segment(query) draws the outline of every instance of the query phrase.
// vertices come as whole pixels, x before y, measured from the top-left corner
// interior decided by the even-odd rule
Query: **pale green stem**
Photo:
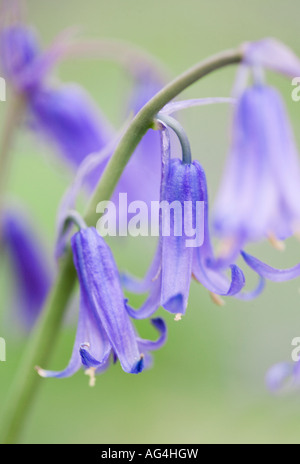
[[[11,390],[1,422],[0,437],[0,443],[15,443],[22,428],[33,399],[37,394],[37,389],[42,381],[33,369],[37,365],[46,368],[56,340],[66,308],[76,282],[76,275],[70,250],[64,260],[57,281],[53,288],[35,332],[32,336]],[[213,71],[226,66],[239,63],[242,59],[242,51],[238,49],[220,53],[198,64],[184,73],[164,88],[145,105],[133,120],[108,164],[88,208],[85,220],[88,226],[94,226],[99,218],[96,212],[98,201],[107,200],[111,197],[123,171],[136,147],[149,128],[153,127],[155,116],[165,105],[192,84]]]
[[[192,163],[192,159],[191,148],[189,140],[183,128],[179,122],[171,116],[163,115],[159,113],[157,116],[158,120],[164,123],[175,132],[180,142],[182,150],[182,160],[184,164],[190,164]]]
[[[24,104],[24,100],[21,95],[13,94],[11,103],[1,103],[5,105],[9,105],[8,109],[8,113],[6,118],[4,124],[1,136],[0,153],[0,208],[1,208],[7,180],[7,174],[10,161],[9,157],[14,134],[15,134],[16,128],[23,112]]]

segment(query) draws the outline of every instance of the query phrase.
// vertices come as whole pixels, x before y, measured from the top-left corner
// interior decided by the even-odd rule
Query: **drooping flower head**
[[[60,153],[71,167],[78,167],[87,155],[101,149],[111,138],[113,131],[111,127],[99,110],[94,105],[86,92],[78,86],[68,85],[56,87],[48,83],[48,76],[57,60],[60,49],[65,44],[57,42],[46,52],[41,52],[35,32],[30,28],[20,25],[14,25],[3,30],[0,37],[1,61],[4,74],[15,90],[25,98],[27,105],[28,124]]]
[[[92,101],[88,94],[77,84],[54,85],[49,79],[51,72],[57,63],[72,54],[72,44],[76,45],[69,32],[63,33],[46,52],[40,49],[38,39],[33,29],[19,23],[2,28],[0,36],[0,44],[1,56],[0,65],[7,80],[18,94],[22,95],[26,102],[28,125],[62,156],[65,162],[72,168],[76,170],[81,163],[92,153],[99,152],[116,137],[116,131]],[[148,143],[143,143],[138,147],[137,152],[121,178],[120,187],[122,192],[128,192],[130,202],[136,199],[149,201],[149,197],[156,196],[160,175],[155,168],[159,162],[159,137],[153,133],[147,137]],[[165,79],[161,72],[157,70],[150,60],[146,60],[144,71],[142,53],[138,52],[141,61],[139,74],[134,76],[134,91],[128,103],[130,113],[135,113],[163,86]],[[97,169],[86,180],[86,184],[93,189],[96,185],[112,153],[110,153]],[[144,182],[132,182],[135,178],[138,171]],[[149,149],[152,154],[152,165],[149,161]],[[126,71],[130,70],[130,63],[127,63]],[[123,115],[124,102],[121,102],[122,110]]]
[[[0,44],[1,56],[1,60],[3,72],[6,77],[16,89],[20,92],[25,90],[25,84],[26,76],[29,83],[28,77],[30,70],[40,53],[37,38],[33,29],[24,27],[20,25],[14,25],[9,28],[2,30]],[[32,90],[34,89],[33,82],[36,79],[32,75],[32,79],[28,87]]]
[[[161,335],[158,341],[154,342],[140,339],[137,334],[127,312],[126,304],[121,287],[119,274],[110,249],[94,228],[87,228],[81,230],[72,237],[72,245],[75,267],[77,271],[80,287],[80,309],[77,333],[71,360],[67,368],[60,372],[46,371],[42,369],[38,369],[39,374],[44,377],[54,377],[61,378],[71,376],[82,367],[91,378],[91,385],[94,385],[94,375],[106,369],[109,365],[111,358],[115,360],[119,359],[123,370],[128,373],[137,374],[150,365],[151,358],[148,352],[160,348],[166,340],[166,328],[162,319],[155,319],[151,322]]]
[[[40,313],[51,286],[52,280],[51,266],[46,252],[44,251],[40,240],[33,228],[29,223],[28,218],[18,211],[8,209],[1,214],[1,238],[2,244],[11,264],[15,279],[14,291],[18,317],[22,325],[29,329],[34,325]]]
[[[212,266],[214,262],[214,256],[210,241],[208,219],[208,199],[206,177],[202,167],[197,161],[192,162],[189,156],[182,160],[170,158],[170,145],[168,130],[163,130],[162,134],[163,146],[163,159],[161,195],[161,206],[160,237],[158,249],[153,263],[147,276],[143,282],[136,281],[128,276],[124,276],[123,281],[128,290],[135,292],[142,292],[149,291],[150,295],[140,310],[136,311],[129,309],[131,316],[138,318],[144,318],[150,316],[161,305],[168,311],[176,315],[176,319],[180,319],[181,315],[185,314],[188,303],[191,279],[193,277],[205,286],[212,294],[227,296],[240,294],[245,284],[244,276],[241,270],[235,265],[230,266],[231,276],[229,280],[224,272]],[[171,209],[175,210],[170,215]]]
[[[283,45],[270,39],[245,46],[243,68],[253,72],[254,84],[247,88],[238,84],[238,99],[234,115],[231,150],[218,196],[215,213],[215,228],[218,234],[230,244],[228,254],[230,259],[234,259],[245,244],[268,237],[273,241],[284,240],[295,232],[300,223],[300,209],[298,200],[300,193],[300,168],[297,148],[283,102],[278,92],[265,83],[262,74],[264,67],[290,75],[300,69],[300,61]]]
[[[218,232],[224,237],[233,238],[241,245],[253,241],[257,241],[273,234],[278,240],[283,240],[292,235],[300,221],[300,205],[298,199],[300,195],[300,166],[296,147],[291,129],[281,97],[276,90],[265,85],[255,85],[246,90],[238,102],[234,119],[234,129],[232,150],[217,204],[215,225]]]

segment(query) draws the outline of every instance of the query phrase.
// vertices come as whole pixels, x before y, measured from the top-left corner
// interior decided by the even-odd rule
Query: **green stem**
[[[171,116],[163,115],[159,113],[157,116],[158,120],[164,123],[173,130],[176,134],[180,142],[182,150],[182,159],[184,164],[190,164],[192,163],[192,159],[191,148],[187,135],[179,122]]]
[[[0,438],[0,443],[15,443],[24,424],[30,406],[42,381],[33,370],[35,366],[47,367],[50,355],[59,332],[66,306],[69,301],[76,282],[76,275],[72,261],[71,251],[67,253],[56,283],[53,288],[35,333],[31,338],[22,363],[18,371],[1,421]],[[239,63],[242,59],[242,51],[238,49],[220,53],[200,63],[184,73],[164,88],[145,105],[133,120],[109,162],[88,208],[85,221],[89,227],[95,225],[98,219],[96,208],[99,201],[107,200],[111,197],[123,171],[136,147],[149,128],[151,128],[156,115],[165,105],[188,87],[211,72],[226,66]]]
[[[80,230],[81,229],[86,229],[87,227],[87,225],[81,215],[75,210],[70,210],[67,216],[66,217],[64,226],[63,231],[64,233],[68,228],[69,226],[74,225]]]
[[[1,209],[4,194],[5,190],[5,186],[7,179],[7,172],[9,164],[9,156],[13,139],[14,134],[23,110],[24,104],[24,98],[20,95],[14,94],[12,97],[12,102],[9,107],[7,117],[5,121],[2,133],[0,149],[0,207]]]

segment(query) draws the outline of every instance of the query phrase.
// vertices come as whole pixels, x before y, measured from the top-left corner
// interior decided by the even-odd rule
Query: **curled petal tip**
[[[248,266],[254,270],[258,274],[262,277],[275,282],[281,282],[291,280],[300,277],[300,263],[292,268],[286,269],[277,269],[270,266],[266,264],[254,257],[243,251],[242,250],[241,255]]]
[[[131,373],[134,374],[138,374],[142,372],[144,368],[144,354],[141,354],[140,359],[132,370]]]
[[[165,321],[161,318],[155,318],[151,319],[151,321],[152,324],[158,331],[163,332],[166,330],[166,326]]]

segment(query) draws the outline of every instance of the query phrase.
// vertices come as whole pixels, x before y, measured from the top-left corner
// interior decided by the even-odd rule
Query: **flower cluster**
[[[159,234],[157,249],[149,270],[143,280],[118,271],[110,248],[94,227],[88,227],[78,213],[69,216],[80,190],[84,186],[89,196],[95,188],[121,136],[106,119],[82,88],[70,84],[54,86],[48,77],[64,48],[64,41],[57,41],[46,53],[40,50],[36,36],[31,29],[22,25],[14,25],[2,30],[0,41],[2,69],[13,90],[25,100],[27,126],[38,135],[42,135],[62,156],[75,173],[75,179],[62,202],[58,217],[57,257],[64,253],[71,233],[71,249],[80,287],[80,307],[77,333],[72,356],[68,367],[60,372],[36,369],[42,377],[69,377],[82,367],[90,377],[90,384],[95,385],[95,374],[102,372],[119,359],[123,371],[137,375],[152,364],[150,352],[163,346],[167,336],[166,322],[156,317],[150,321],[159,334],[158,341],[142,340],[134,327],[133,320],[151,318],[160,307],[173,314],[177,322],[186,314],[192,278],[209,291],[214,302],[223,304],[222,296],[248,300],[256,297],[263,291],[265,278],[279,282],[300,276],[300,263],[291,269],[277,270],[244,251],[248,244],[268,239],[279,248],[287,238],[300,231],[300,165],[295,141],[282,99],[277,90],[266,84],[265,69],[293,77],[300,74],[300,61],[287,47],[272,39],[246,44],[241,48],[243,57],[232,99],[215,98],[170,103],[157,114],[150,131],[146,134],[120,178],[113,198],[120,192],[127,193],[129,200],[160,201]],[[193,159],[189,141],[183,128],[170,114],[191,106],[225,102],[233,104],[232,142],[229,156],[211,222],[208,189],[205,171],[199,162]],[[30,326],[35,320],[50,289],[51,276],[31,234],[10,210],[1,212],[1,240],[9,252],[16,274],[24,313]],[[129,101],[129,107],[135,115],[165,84],[157,72],[148,73],[141,69]],[[237,261],[240,257],[259,275],[259,285],[252,291],[245,291],[246,278]],[[269,376],[269,383],[277,386],[291,369],[275,367]],[[125,297],[125,291],[147,295],[141,307],[136,310]],[[212,246],[214,235],[222,239],[221,251],[217,254]],[[74,222],[80,229],[74,234]]]

